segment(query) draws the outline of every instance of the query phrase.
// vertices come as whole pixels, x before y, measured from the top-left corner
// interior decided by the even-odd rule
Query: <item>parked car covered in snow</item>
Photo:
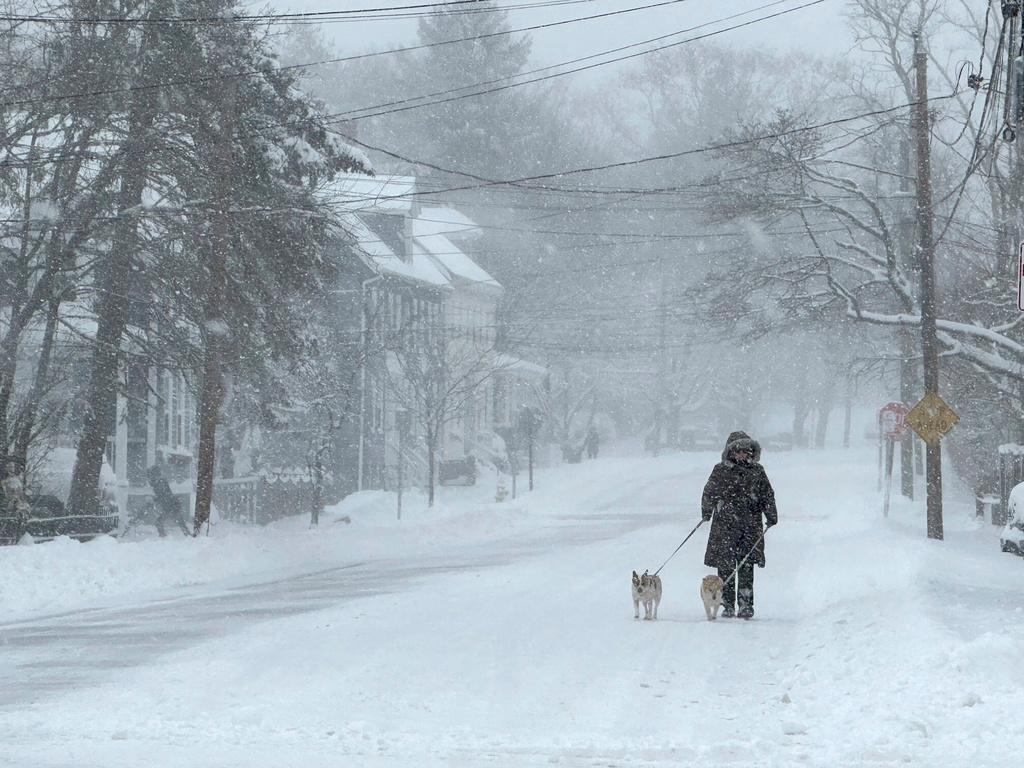
[[[26,494],[28,509],[23,518],[11,510],[6,498],[0,490],[0,545],[18,544],[26,534],[35,542],[48,541],[59,536],[66,536],[85,541],[101,535],[114,533],[118,528],[119,518],[116,508],[106,503],[102,505],[98,515],[67,515],[63,502],[55,496],[47,494]]]
[[[1017,485],[1010,491],[1007,507],[1007,522],[1001,534],[1000,540],[1002,551],[1024,556],[1024,482]]]

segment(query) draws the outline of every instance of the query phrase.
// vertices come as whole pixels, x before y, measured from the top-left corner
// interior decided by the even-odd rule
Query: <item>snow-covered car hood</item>
[[[1024,540],[1024,528],[1021,528],[1019,522],[1014,523],[1012,522],[1003,527],[1001,534],[1001,540],[1005,542],[1011,542],[1020,545]]]
[[[1007,509],[1007,529],[1012,528],[1016,528],[1017,530],[1024,531],[1024,483],[1020,483],[1011,490],[1008,498]]]

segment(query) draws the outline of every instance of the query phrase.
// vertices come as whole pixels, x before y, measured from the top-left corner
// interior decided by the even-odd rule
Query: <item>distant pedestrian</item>
[[[704,563],[715,568],[725,583],[723,593],[724,617],[752,618],[754,614],[753,585],[753,566],[765,567],[764,531],[778,523],[774,492],[764,469],[759,462],[761,451],[760,444],[741,431],[730,434],[720,463],[715,466],[704,489],[702,500],[702,519],[712,521]],[[750,553],[743,566],[736,569]]]
[[[192,535],[188,528],[179,505],[178,499],[172,492],[168,482],[164,477],[159,466],[153,465],[147,471],[148,480],[154,495],[154,504],[156,508],[156,515],[154,522],[160,537],[166,536],[165,523],[169,521],[177,525],[184,535],[188,536]]]
[[[600,437],[598,432],[595,427],[591,426],[589,429],[584,442],[584,447],[586,451],[588,458],[592,459],[597,458],[599,449]]]
[[[11,522],[13,541],[19,541],[24,530],[30,513],[30,506],[24,491],[24,487],[21,477],[20,467],[16,461],[10,459],[6,464],[2,483],[7,509],[7,514]]]
[[[13,460],[10,460],[6,463],[4,477],[2,483],[4,491],[8,504],[12,506],[25,501],[24,487],[20,475],[19,468],[17,462]]]

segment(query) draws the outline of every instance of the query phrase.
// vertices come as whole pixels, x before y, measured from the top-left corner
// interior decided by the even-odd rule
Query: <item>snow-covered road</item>
[[[671,509],[662,502],[679,482],[678,476],[652,483],[648,478],[634,479],[615,492],[616,498],[602,499],[591,514],[553,514],[510,538],[500,538],[482,549],[477,542],[454,541],[444,554],[418,553],[398,558],[377,556],[370,560],[343,562],[330,567],[223,588],[211,584],[112,607],[97,607],[0,625],[7,662],[0,669],[0,710],[103,681],[110,670],[142,666],[171,651],[190,648],[197,640],[228,636],[261,621],[315,611],[350,601],[409,590],[426,578],[510,564],[530,556],[584,544],[595,539],[614,538],[634,529],[668,521]]]
[[[0,764],[16,766],[592,766],[1000,766],[1012,764],[1024,750],[1024,735],[1016,722],[1024,707],[1024,561],[999,554],[993,531],[977,529],[955,504],[947,508],[947,541],[927,542],[919,508],[898,505],[889,521],[879,519],[872,452],[867,451],[776,454],[764,457],[779,500],[781,524],[769,534],[767,569],[756,571],[757,619],[705,622],[697,592],[706,533],[701,531],[664,570],[665,594],[659,622],[634,622],[627,578],[631,569],[656,568],[696,520],[696,504],[713,455],[695,454],[646,459],[612,458],[552,471],[526,505],[499,513],[492,504],[409,529],[331,530],[318,537],[315,564],[161,590],[100,596],[87,608],[0,625]]]

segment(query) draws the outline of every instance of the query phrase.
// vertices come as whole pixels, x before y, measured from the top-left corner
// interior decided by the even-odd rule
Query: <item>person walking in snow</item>
[[[705,565],[715,568],[725,584],[723,592],[724,617],[752,618],[754,614],[753,585],[754,565],[765,567],[764,531],[778,522],[773,488],[760,461],[761,449],[759,443],[740,430],[729,435],[721,461],[714,468],[704,488],[702,499],[702,520],[712,522],[705,557]],[[736,570],[745,557],[746,562]]]
[[[24,530],[31,510],[24,491],[19,464],[13,460],[9,460],[6,465],[2,485],[8,508],[8,513],[13,526],[13,537],[15,541],[19,541]]]
[[[584,442],[584,447],[586,451],[588,458],[593,459],[597,458],[598,454],[600,439],[598,431],[595,427],[591,426],[588,431],[587,435]]]
[[[158,465],[151,465],[147,471],[148,480],[154,495],[154,504],[157,513],[154,522],[160,537],[165,537],[165,522],[170,521],[177,525],[184,535],[190,536],[191,534],[184,519],[177,499],[172,492],[168,482],[164,477]]]

